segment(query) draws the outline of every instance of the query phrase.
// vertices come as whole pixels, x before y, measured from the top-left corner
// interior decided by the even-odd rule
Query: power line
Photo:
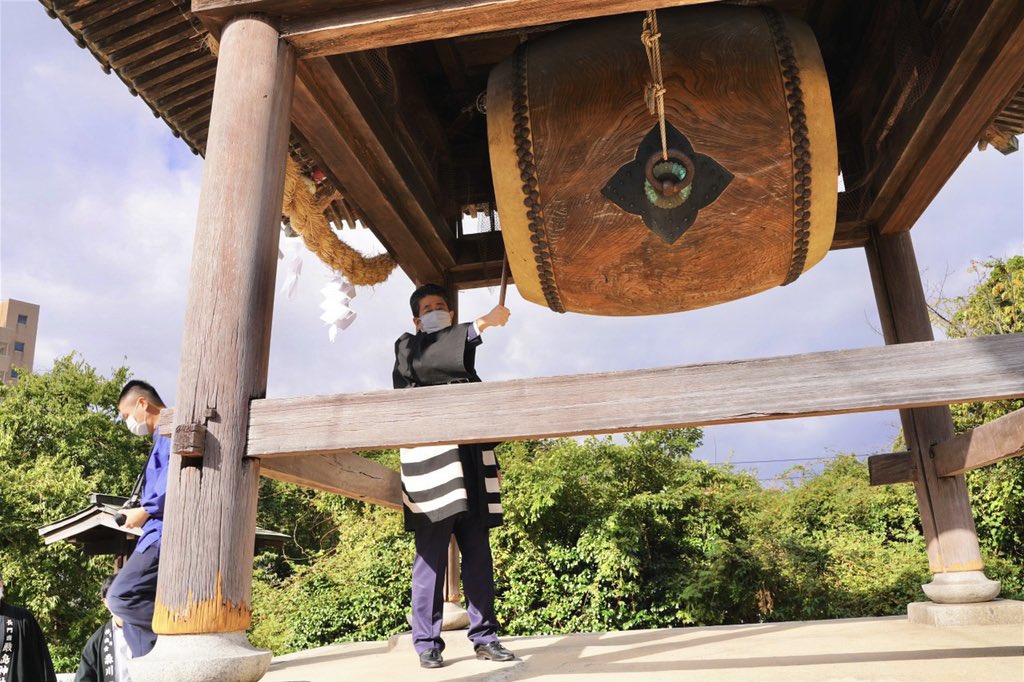
[[[808,462],[826,460],[833,460],[848,456],[849,455],[838,455],[836,456],[829,456],[806,458],[772,459],[756,460],[748,460],[717,462],[712,462],[705,460],[700,460],[706,463],[718,466],[732,464],[754,464],[767,463],[790,462]],[[854,457],[859,458],[865,458],[873,455],[859,455],[855,454]]]

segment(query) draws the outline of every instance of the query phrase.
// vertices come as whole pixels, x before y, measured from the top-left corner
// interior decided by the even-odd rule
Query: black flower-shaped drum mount
[[[670,245],[695,223],[699,210],[714,202],[732,180],[734,176],[709,156],[695,153],[689,139],[670,124],[666,122],[667,156],[663,152],[658,124],[654,126],[639,144],[634,160],[620,168],[602,190],[602,194],[628,213],[640,216],[648,228]]]

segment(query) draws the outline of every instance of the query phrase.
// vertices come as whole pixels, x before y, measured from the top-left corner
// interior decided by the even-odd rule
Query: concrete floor
[[[1024,682],[1024,628],[1020,625],[994,625],[940,628],[909,623],[905,617],[799,622],[514,638],[505,638],[501,641],[521,659],[502,664],[476,660],[464,631],[446,632],[445,667],[437,670],[420,670],[409,634],[397,636],[391,641],[337,645],[276,658],[263,682],[336,682],[343,679],[382,682],[469,680],[476,682],[536,681],[545,682],[643,682],[688,680],[782,682],[824,681],[975,682]]]

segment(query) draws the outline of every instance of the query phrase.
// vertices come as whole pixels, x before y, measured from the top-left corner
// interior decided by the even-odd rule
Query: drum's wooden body
[[[746,296],[792,281],[826,255],[834,234],[838,173],[834,122],[825,70],[812,31],[802,23],[769,10],[728,6],[700,6],[658,12],[671,147],[687,148],[672,173],[691,176],[684,204],[664,205],[672,196],[653,194],[644,168],[652,147],[661,150],[656,118],[649,113],[642,94],[651,74],[640,38],[643,15],[626,15],[563,29],[524,45],[516,55],[494,68],[488,86],[488,119],[491,162],[504,241],[517,287],[524,298],[557,310],[606,315],[643,315],[701,308]]]

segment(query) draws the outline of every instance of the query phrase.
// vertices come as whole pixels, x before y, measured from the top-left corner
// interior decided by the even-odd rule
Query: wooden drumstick
[[[505,304],[508,279],[508,271],[507,252],[503,256],[502,268],[500,284],[499,305],[504,306]]]

